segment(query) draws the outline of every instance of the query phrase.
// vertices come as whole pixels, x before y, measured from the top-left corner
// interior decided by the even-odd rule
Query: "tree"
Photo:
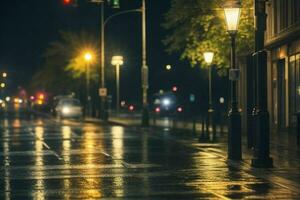
[[[177,52],[181,52],[181,59],[185,59],[189,60],[192,66],[199,65],[205,67],[203,52],[208,51],[213,51],[215,54],[214,63],[217,66],[220,73],[224,73],[228,67],[229,60],[230,40],[226,30],[226,26],[222,6],[225,0],[213,0],[209,1],[205,0],[172,0],[170,9],[165,16],[164,28],[169,31],[167,36],[164,42],[169,53]],[[253,4],[253,0],[242,0],[242,9],[237,40],[237,49],[238,55],[251,53],[253,51],[254,43],[254,31]]]
[[[98,44],[97,41],[93,35],[84,31],[78,33],[70,32],[65,32],[61,31],[60,34],[60,39],[54,42],[52,42],[46,50],[44,56],[45,61],[43,66],[41,70],[34,75],[32,83],[32,87],[38,89],[43,89],[49,92],[61,94],[67,92],[76,90],[80,87],[84,85],[84,77],[86,70],[86,64],[83,60],[83,52],[87,50],[95,52],[96,58],[98,53],[96,46]],[[92,62],[90,66],[91,72],[91,80],[97,80],[97,59],[95,58],[93,64]],[[78,81],[73,81],[77,79]]]

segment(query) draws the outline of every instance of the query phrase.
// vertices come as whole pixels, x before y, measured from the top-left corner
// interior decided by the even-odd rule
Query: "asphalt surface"
[[[291,153],[282,146],[276,148],[278,152],[273,155],[275,162],[278,166],[272,169],[252,169],[247,162],[229,162],[226,157],[226,142],[221,136],[217,143],[199,143],[196,137],[188,133],[178,132],[168,129],[142,129],[138,127],[107,125],[96,122],[84,122],[68,120],[58,121],[50,117],[12,113],[1,115],[0,124],[1,128],[0,139],[0,160],[2,164],[0,170],[0,199],[35,199],[39,200],[48,199],[149,199],[157,200],[164,199],[260,199],[300,199],[300,183],[299,149],[295,150],[289,158],[284,158]]]

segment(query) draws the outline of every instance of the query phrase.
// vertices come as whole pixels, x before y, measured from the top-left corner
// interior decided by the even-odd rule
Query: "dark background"
[[[34,73],[42,67],[44,61],[42,56],[50,42],[59,39],[59,30],[65,30],[75,31],[86,30],[100,36],[100,5],[89,3],[85,0],[78,0],[78,7],[67,6],[63,5],[61,0],[28,0],[24,1],[16,0],[8,0],[0,3],[0,70],[9,72],[9,89],[12,91],[18,87],[27,88]],[[184,101],[188,101],[189,94],[196,94],[197,104],[207,105],[207,72],[199,67],[191,68],[187,61],[179,61],[179,55],[169,55],[165,52],[165,48],[162,41],[166,36],[166,32],[161,25],[164,19],[164,13],[167,12],[170,6],[170,0],[150,0],[146,1],[147,7],[147,61],[150,73],[150,86],[149,91],[150,95],[157,92],[161,89],[166,90],[170,90],[175,84],[179,88],[178,93]],[[106,68],[112,67],[109,62],[113,55],[120,54],[124,56],[125,63],[121,71],[121,100],[124,99],[130,102],[136,103],[141,101],[141,75],[140,71],[141,65],[141,13],[130,13],[112,19],[107,25],[105,30],[106,36]],[[138,0],[121,0],[121,9],[114,10],[106,6],[106,17],[121,10],[134,9],[139,8],[142,3]],[[227,91],[216,89],[219,87],[217,83],[221,80],[214,71],[215,91],[224,91],[214,95],[217,96],[225,96]],[[107,83],[111,94],[115,93],[114,76]],[[164,69],[167,64],[172,64],[172,71],[168,72]]]

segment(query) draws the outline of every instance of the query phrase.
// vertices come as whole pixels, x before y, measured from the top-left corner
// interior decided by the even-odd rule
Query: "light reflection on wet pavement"
[[[39,200],[48,199],[97,199],[101,198],[108,199],[180,199],[300,199],[300,192],[297,180],[284,178],[292,172],[299,176],[299,163],[293,168],[285,167],[266,170],[258,169],[251,169],[247,163],[235,163],[226,161],[226,144],[222,142],[213,144],[200,144],[194,137],[183,137],[170,131],[143,129],[128,127],[101,125],[70,121],[56,122],[50,119],[36,118],[11,118],[7,119],[2,118],[0,122],[2,128],[0,138],[0,158],[2,165],[0,171],[1,175],[0,186],[1,191],[0,199],[35,199]]]

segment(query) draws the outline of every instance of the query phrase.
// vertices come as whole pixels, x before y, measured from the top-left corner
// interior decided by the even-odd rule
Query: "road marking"
[[[63,160],[63,158],[56,152],[52,149],[51,148],[42,138],[38,137],[33,133],[35,132],[30,131],[32,132],[28,132],[33,136],[36,137],[38,141],[41,141],[44,147],[45,147],[50,151],[51,151],[54,156],[59,160]]]
[[[103,151],[101,153],[106,156],[111,158],[114,162],[117,160],[119,160],[122,165],[126,168],[130,168],[131,165],[128,163],[122,160],[120,160],[115,158],[111,155]]]

